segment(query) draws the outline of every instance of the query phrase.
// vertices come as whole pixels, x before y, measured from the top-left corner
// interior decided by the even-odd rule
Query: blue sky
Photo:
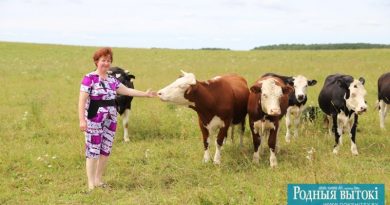
[[[357,42],[390,44],[390,1],[384,0],[232,0],[120,0],[0,0],[0,41],[26,42],[102,46],[141,48],[157,47],[162,48],[191,48],[195,49],[208,47],[229,48],[235,50],[248,50],[257,46],[274,44],[291,43],[353,43]]]

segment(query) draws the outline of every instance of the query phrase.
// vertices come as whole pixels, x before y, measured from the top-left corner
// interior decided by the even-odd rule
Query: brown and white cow
[[[390,72],[389,72],[380,76],[378,80],[378,106],[377,106],[379,109],[380,127],[383,129],[385,129],[385,118],[387,113],[390,106]]]
[[[220,164],[221,160],[221,148],[226,137],[230,124],[241,124],[241,139],[244,132],[245,124],[245,119],[247,112],[247,103],[249,94],[249,90],[245,79],[237,75],[228,75],[218,76],[210,80],[204,81],[197,81],[194,74],[188,73],[182,71],[183,75],[166,87],[158,91],[158,95],[162,101],[169,102],[190,107],[197,112],[199,120],[199,125],[202,133],[205,152],[204,153],[204,162],[208,162],[210,159],[209,146],[209,135],[218,130],[218,133],[216,141],[216,151],[214,157],[214,164]]]
[[[259,147],[261,143],[261,135],[265,140],[268,135],[268,143],[270,150],[270,167],[277,167],[277,160],[275,154],[275,150],[280,119],[287,113],[289,94],[293,92],[293,88],[278,77],[272,76],[263,76],[258,79],[250,89],[250,93],[248,101],[248,111],[250,127],[252,133],[254,148],[253,162],[258,163],[259,161]]]

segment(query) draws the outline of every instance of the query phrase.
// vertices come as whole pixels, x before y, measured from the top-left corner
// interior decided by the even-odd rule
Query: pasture
[[[228,73],[238,73],[247,79],[249,86],[261,75],[268,72],[290,75],[302,74],[318,81],[317,85],[309,88],[307,105],[317,105],[317,97],[327,75],[335,73],[350,74],[356,78],[363,76],[366,80],[368,112],[360,116],[357,135],[358,156],[351,156],[349,136],[343,135],[343,144],[337,157],[332,152],[334,137],[329,136],[320,119],[314,123],[305,123],[300,129],[300,136],[287,144],[284,139],[286,130],[283,118],[278,138],[279,151],[277,155],[278,165],[276,169],[270,169],[268,145],[263,142],[259,165],[252,164],[253,146],[248,124],[244,137],[244,147],[239,147],[238,132],[234,143],[229,142],[223,147],[221,165],[203,164],[203,146],[195,112],[188,108],[163,103],[158,99],[134,98],[129,126],[130,142],[124,143],[122,127],[120,123],[105,178],[111,189],[95,189],[90,195],[83,192],[87,189],[84,150],[84,136],[79,130],[77,107],[81,77],[95,68],[91,57],[96,47],[67,46],[0,42],[0,111],[1,115],[0,122],[0,204],[87,204],[95,202],[102,204],[286,204],[288,183],[385,183],[386,199],[390,198],[390,116],[386,120],[387,132],[379,129],[378,111],[374,110],[377,92],[377,79],[382,73],[390,71],[390,49],[307,51],[222,51],[113,48],[114,56],[113,65],[127,69],[136,76],[135,87],[141,90],[151,89],[158,90],[175,80],[182,70],[194,73],[198,80],[206,80],[218,75]],[[308,150],[316,149],[311,161],[307,159]],[[213,136],[210,148],[213,157],[215,148]]]

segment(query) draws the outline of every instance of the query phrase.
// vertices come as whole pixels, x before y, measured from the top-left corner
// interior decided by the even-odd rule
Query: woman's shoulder
[[[97,79],[99,78],[98,74],[94,71],[93,71],[91,72],[90,72],[84,75],[84,78],[89,78],[94,79],[98,78]]]

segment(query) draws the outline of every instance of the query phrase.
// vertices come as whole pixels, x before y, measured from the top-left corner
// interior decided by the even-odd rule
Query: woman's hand
[[[146,96],[147,97],[151,97],[149,98],[153,97],[157,97],[157,92],[156,91],[152,91],[149,89],[145,92]]]
[[[87,124],[87,123],[85,119],[81,119],[83,120],[80,120],[80,124],[79,127],[80,125],[80,130],[84,132],[85,130],[86,132]]]

